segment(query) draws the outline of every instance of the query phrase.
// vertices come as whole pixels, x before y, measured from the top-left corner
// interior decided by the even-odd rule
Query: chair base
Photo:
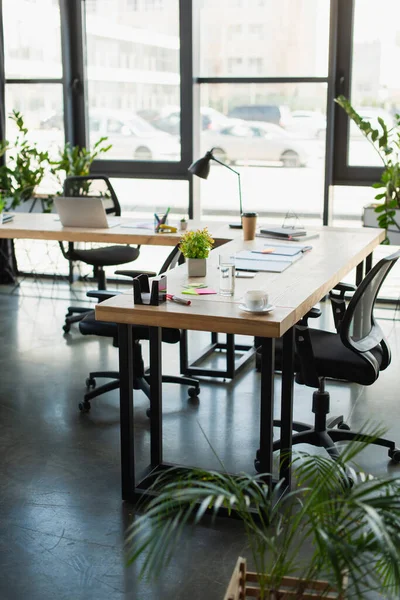
[[[84,401],[78,404],[81,412],[88,412],[91,407],[90,401],[99,396],[112,390],[119,389],[120,385],[120,379],[119,372],[115,371],[102,371],[98,372],[91,372],[86,380],[86,384],[87,388],[95,388],[84,395]],[[188,394],[190,398],[196,398],[200,393],[200,388],[199,381],[192,378],[166,375],[162,375],[162,383],[176,383],[191,386],[188,390]],[[134,377],[133,384],[133,388],[144,392],[150,401],[150,392],[149,377],[146,373],[144,376]],[[114,379],[96,388],[96,378],[104,378],[102,377]],[[147,413],[149,417],[149,409]]]
[[[384,438],[377,438],[373,436],[350,430],[348,426],[344,421],[343,415],[327,419],[326,417],[329,412],[329,393],[324,390],[324,381],[321,379],[321,388],[313,393],[313,411],[315,415],[314,425],[294,421],[292,427],[295,432],[292,437],[292,445],[301,444],[309,444],[318,447],[323,447],[328,453],[331,458],[335,460],[339,458],[340,453],[336,445],[337,442],[346,441],[357,441],[363,443],[368,443],[388,448],[388,456],[396,463],[400,463],[400,449],[396,447],[395,442]],[[258,473],[262,469],[259,460],[259,451],[257,451],[254,465]],[[273,443],[273,451],[281,450],[281,440],[279,439]],[[275,419],[273,422],[274,427],[281,427],[281,421]]]
[[[65,323],[63,326],[63,330],[66,334],[69,332],[72,324],[77,323],[83,319],[86,314],[92,310],[86,307],[82,307],[70,306],[67,311],[65,319]]]

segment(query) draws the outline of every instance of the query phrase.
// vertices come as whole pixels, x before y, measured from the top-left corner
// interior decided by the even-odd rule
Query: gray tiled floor
[[[214,525],[206,522],[178,548],[176,558],[157,584],[137,581],[137,567],[125,568],[123,552],[124,529],[133,507],[120,503],[118,393],[112,392],[94,401],[90,414],[81,415],[76,407],[82,396],[88,369],[117,366],[117,351],[105,340],[82,338],[76,329],[64,337],[61,330],[68,292],[64,288],[59,299],[35,298],[30,294],[19,296],[0,295],[1,370],[0,405],[0,515],[0,600],[53,600],[110,600],[125,598],[142,600],[197,599],[220,600],[237,556],[246,552],[242,529],[238,522],[222,518]],[[198,405],[188,402],[185,390],[173,385],[165,386],[164,437],[167,460],[212,467],[218,466],[198,425],[203,428],[211,443],[229,470],[251,470],[258,437],[259,375],[249,366],[234,384],[203,383]],[[344,412],[352,426],[361,426],[368,418],[384,423],[389,429],[388,434],[400,442],[400,414],[398,406],[400,340],[399,323],[392,320],[393,311],[384,310],[382,323],[393,351],[393,363],[373,386],[365,389],[340,383],[330,383],[332,413]],[[138,392],[136,407],[137,424],[136,437],[137,449],[144,463],[148,457],[149,423],[145,413],[149,402]],[[362,457],[362,461],[372,472],[400,474],[400,467],[389,465],[384,449],[370,447]],[[310,421],[311,390],[296,385],[295,417]],[[177,371],[177,350],[176,346],[167,352],[165,372]],[[192,339],[192,348],[208,341],[197,333]]]

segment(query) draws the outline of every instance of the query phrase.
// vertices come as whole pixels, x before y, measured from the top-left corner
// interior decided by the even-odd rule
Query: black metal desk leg
[[[120,427],[121,449],[121,462],[122,496],[123,500],[132,500],[135,486],[134,428],[133,399],[133,358],[132,335],[132,326],[120,324],[118,328],[119,360],[120,386]]]
[[[270,474],[267,480],[268,485],[272,485],[273,457],[273,420],[274,398],[274,380],[275,358],[275,340],[270,338],[262,338],[261,343],[261,395],[260,418],[260,454],[259,452],[260,467],[259,472]]]
[[[366,257],[365,264],[365,270],[366,274],[370,271],[372,267],[372,262],[373,254],[372,252]]]
[[[364,263],[363,261],[357,265],[356,270],[356,281],[355,283],[357,287],[358,287],[363,279],[364,267]]]
[[[156,467],[162,463],[162,369],[161,346],[161,328],[157,327],[149,327],[150,353],[150,443],[151,467]]]
[[[284,335],[283,340],[282,371],[281,404],[281,440],[280,463],[280,470],[279,479],[284,479],[288,489],[290,490],[291,484],[292,439],[293,409],[294,351],[294,328],[290,328]]]

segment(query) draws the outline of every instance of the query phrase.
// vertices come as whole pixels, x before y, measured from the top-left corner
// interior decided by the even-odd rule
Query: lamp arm
[[[228,165],[219,160],[212,154],[212,149],[210,152],[211,156],[210,158],[219,164],[223,166],[233,172],[238,176],[239,199],[240,205],[240,216],[242,213],[242,199],[241,184],[241,180],[240,173],[232,168]]]

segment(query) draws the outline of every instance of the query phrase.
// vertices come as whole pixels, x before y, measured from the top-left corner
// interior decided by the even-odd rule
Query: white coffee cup
[[[262,290],[248,290],[244,296],[244,303],[247,309],[251,311],[260,311],[266,308],[268,304],[268,297],[269,299],[268,293]]]

